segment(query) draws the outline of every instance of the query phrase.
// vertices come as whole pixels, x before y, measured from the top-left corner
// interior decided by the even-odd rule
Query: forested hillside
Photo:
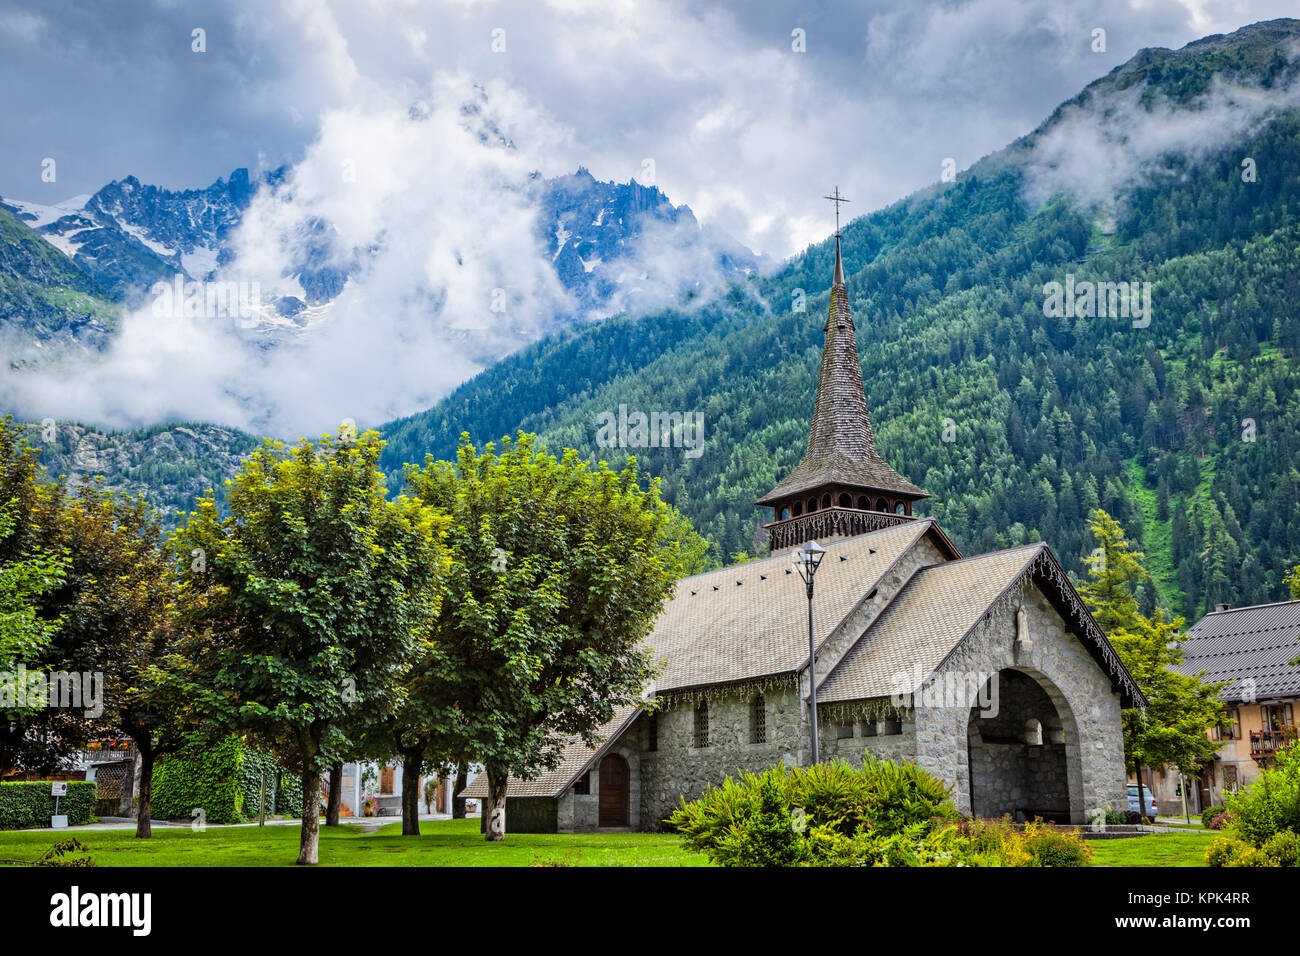
[[[1058,110],[1039,130],[958,177],[850,224],[843,229],[846,273],[877,440],[891,464],[934,496],[924,506],[968,554],[1043,538],[1077,571],[1090,549],[1083,517],[1098,505],[1115,515],[1147,550],[1157,592],[1142,595],[1191,616],[1220,601],[1238,604],[1280,599],[1282,571],[1300,558],[1300,472],[1296,468],[1300,335],[1300,120],[1289,99],[1231,144],[1204,154],[1160,153],[1149,170],[1100,207],[1068,193],[1039,204],[1029,200],[1038,140],[1052,134],[1066,107],[1103,111],[1123,91],[1139,91],[1143,110],[1205,109],[1204,98],[1226,80],[1266,93],[1296,89],[1298,21],[1273,21],[1172,51],[1145,51]],[[618,410],[699,412],[705,417],[705,452],[689,459],[682,449],[630,449],[663,483],[665,493],[717,546],[719,560],[756,549],[763,512],[752,505],[803,457],[818,365],[834,247],[830,241],[812,248],[773,277],[737,284],[727,299],[638,319],[624,317],[548,340],[482,373],[432,410],[386,427],[388,465],[450,454],[462,429],[480,442],[523,427],[550,442],[612,460],[626,452],[596,445],[598,414]],[[1151,282],[1150,325],[1118,317],[1047,317],[1044,287],[1069,275],[1082,282]],[[1254,178],[1243,175],[1243,156],[1253,160]],[[801,289],[807,311],[794,310]]]

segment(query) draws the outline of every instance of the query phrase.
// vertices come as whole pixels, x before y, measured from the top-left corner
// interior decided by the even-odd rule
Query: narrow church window
[[[765,700],[763,694],[757,694],[753,700],[751,714],[751,743],[766,743],[766,738]]]
[[[1033,746],[1038,746],[1043,744],[1043,731],[1041,722],[1035,718],[1030,718],[1025,723],[1024,743]]]
[[[696,748],[709,747],[709,710],[707,701],[701,701],[695,710],[694,719],[694,738]]]
[[[836,728],[836,739],[848,739],[854,736],[854,724],[850,721],[848,722],[840,722]]]
[[[658,750],[658,714],[650,714],[647,719],[647,745],[646,749],[653,752]]]
[[[590,795],[590,771],[584,773],[574,785],[573,790],[573,794],[586,795]]]

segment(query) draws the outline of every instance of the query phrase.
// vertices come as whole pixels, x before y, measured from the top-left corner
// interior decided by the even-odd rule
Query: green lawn
[[[707,866],[704,857],[684,849],[678,836],[657,834],[612,834],[566,835],[508,834],[504,844],[487,844],[480,835],[478,819],[422,822],[420,838],[402,837],[400,823],[387,824],[370,834],[360,825],[321,826],[320,863],[326,866],[517,866],[546,865],[607,866]],[[72,831],[68,832],[90,847],[90,856],[99,866],[292,866],[297,856],[299,826],[280,826],[223,828],[211,827],[201,834],[187,829],[156,830],[150,840],[136,840],[133,831]],[[0,859],[35,859],[61,836],[47,832],[0,831]]]
[[[1204,853],[1217,834],[1212,832],[1189,832],[1165,833],[1127,839],[1101,840],[1094,842],[1093,865],[1119,867],[1204,867]]]
[[[357,824],[321,829],[320,860],[324,866],[518,866],[549,865],[600,866],[707,866],[706,858],[685,849],[676,835],[631,833],[567,835],[509,834],[504,844],[487,844],[481,837],[477,819],[422,822],[420,838],[402,838],[399,823],[386,824],[373,831]],[[67,832],[90,847],[90,856],[99,866],[288,866],[297,858],[298,826],[211,828],[200,834],[187,829],[156,830],[151,840],[136,840],[131,830]],[[1204,853],[1215,834],[1186,832],[1094,842],[1093,865],[1114,867],[1169,866],[1202,866]],[[0,859],[34,860],[62,836],[47,832],[0,831]]]

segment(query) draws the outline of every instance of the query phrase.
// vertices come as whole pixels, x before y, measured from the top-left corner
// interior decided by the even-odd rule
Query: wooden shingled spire
[[[877,452],[866,402],[854,328],[844,278],[839,238],[837,234],[835,264],[819,382],[807,452],[801,464],[756,504],[774,508],[777,520],[767,525],[772,550],[796,546],[808,540],[859,534],[910,519],[913,502],[929,495],[897,473]]]

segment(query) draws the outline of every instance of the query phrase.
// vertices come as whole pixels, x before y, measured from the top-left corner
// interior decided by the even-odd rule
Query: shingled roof
[[[596,733],[599,744],[594,749],[576,738],[564,750],[558,767],[531,780],[510,776],[506,791],[508,797],[556,797],[568,790],[584,773],[592,767],[640,712],[640,708],[620,707],[615,709],[612,719],[601,726]],[[488,794],[486,774],[480,773],[463,792],[463,797],[486,800]]]
[[[930,676],[966,639],[998,599],[1023,575],[1033,575],[1100,666],[1109,674],[1126,707],[1145,706],[1146,701],[1136,683],[1086,609],[1048,547],[1042,542],[920,568],[819,686],[818,700],[830,703],[884,697],[917,689],[897,687],[896,674]]]
[[[1300,696],[1300,668],[1289,663],[1300,655],[1300,600],[1210,612],[1189,630],[1181,646],[1186,656],[1179,670],[1187,674],[1206,672],[1210,681],[1229,681],[1219,696],[1225,704]]]
[[[808,658],[807,599],[802,580],[792,571],[789,554],[756,560],[683,579],[658,620],[649,641],[655,661],[665,667],[654,683],[659,693],[708,685],[752,680],[797,671]],[[891,568],[926,534],[932,535],[940,547],[955,557],[960,555],[932,519],[921,519],[867,534],[829,541],[816,582],[815,633],[819,647],[858,604],[868,597]]]
[[[866,403],[853,323],[843,275],[839,239],[837,235],[835,269],[827,320],[824,327],[825,339],[813,420],[805,459],[776,488],[758,501],[758,505],[776,505],[782,500],[828,484],[838,484],[891,492],[917,498],[928,497],[927,493],[898,474],[877,452]]]

